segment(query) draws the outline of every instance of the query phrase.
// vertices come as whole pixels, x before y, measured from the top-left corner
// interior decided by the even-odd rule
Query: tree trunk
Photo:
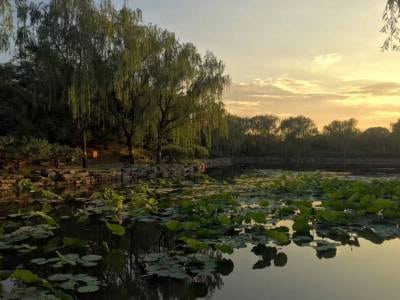
[[[156,163],[159,164],[161,163],[162,155],[161,153],[162,149],[162,136],[161,132],[158,132],[157,139],[156,156]]]
[[[129,162],[132,166],[135,163],[133,151],[132,139],[132,135],[126,134],[126,144],[128,148],[128,152]]]
[[[83,149],[82,162],[82,166],[83,168],[87,168],[88,167],[87,154],[87,145],[86,134],[86,130],[84,129],[82,130],[83,142]]]

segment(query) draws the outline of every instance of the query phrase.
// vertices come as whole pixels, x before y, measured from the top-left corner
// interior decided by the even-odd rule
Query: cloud
[[[283,76],[284,77],[261,79],[259,78],[247,83],[233,83],[223,97],[228,112],[244,116],[251,116],[263,114],[274,114],[282,118],[291,115],[305,115],[311,117],[321,127],[336,119],[345,119],[353,117],[359,120],[359,124],[362,129],[375,126],[388,126],[400,116],[400,102],[397,95],[400,95],[400,82],[348,81],[340,79],[329,81],[314,79],[300,79]]]
[[[369,84],[371,85],[362,86],[352,92],[354,94],[366,94],[372,96],[400,96],[400,83],[390,82],[378,82],[380,83]]]
[[[225,100],[225,104],[231,105],[232,107],[232,105],[245,106],[259,106],[260,104],[259,100],[258,102],[239,101],[231,101],[227,100],[226,102]]]
[[[225,95],[225,101],[229,101],[231,103],[246,102],[271,103],[276,104],[280,102],[290,101],[293,102],[303,101],[316,102],[328,100],[335,100],[347,98],[347,95],[343,95],[340,93],[326,91],[326,89],[317,82],[304,80],[300,80],[284,77],[280,78],[272,79],[255,79],[253,82],[245,84],[241,83],[233,83]]]
[[[340,54],[336,53],[328,53],[330,54],[325,54],[318,56],[314,59],[315,68],[325,70],[338,63],[342,60],[342,56]]]
[[[400,110],[398,111],[375,111],[373,115],[370,117],[387,118],[400,119]],[[396,109],[399,109],[400,107],[399,108]]]

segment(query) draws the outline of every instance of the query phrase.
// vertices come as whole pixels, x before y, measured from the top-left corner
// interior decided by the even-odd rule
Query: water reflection
[[[262,244],[258,244],[258,245],[252,248],[251,253],[252,251],[255,255],[263,257],[262,258],[262,259],[258,261],[253,265],[253,269],[263,269],[271,266],[272,262],[274,263],[274,266],[279,267],[283,267],[287,264],[288,260],[287,256],[285,253],[281,252],[278,253],[278,251],[276,247],[269,247]]]
[[[285,246],[275,246],[271,244],[263,244],[249,245],[246,249],[236,250],[233,256],[221,257],[215,272],[194,276],[192,280],[181,280],[152,276],[146,276],[142,260],[143,256],[149,253],[168,251],[177,245],[171,236],[165,235],[161,227],[155,224],[137,223],[130,231],[128,237],[123,240],[122,244],[113,244],[112,239],[109,246],[116,247],[126,246],[126,248],[112,248],[104,258],[104,268],[100,275],[108,288],[95,299],[199,299],[204,298],[227,299],[239,299],[225,296],[225,291],[233,289],[232,282],[239,272],[243,278],[252,277],[251,272],[266,270],[272,267],[276,269],[271,274],[275,274],[277,269],[287,269],[291,270],[302,260],[306,259],[309,263],[308,268],[316,266],[319,259],[326,259],[334,261],[339,253],[344,253],[348,256],[353,255],[348,249],[363,248],[360,242],[361,238],[368,253],[369,248],[367,243],[376,244],[382,244],[385,239],[377,239],[377,235],[370,231],[363,230],[356,234],[352,232],[328,231],[321,229],[306,235],[301,236],[294,234],[292,244]],[[261,299],[261,290],[248,299]],[[304,266],[296,273],[306,272]],[[338,241],[338,247],[328,247]],[[243,262],[247,263],[246,270],[243,270]],[[310,254],[314,253],[314,260],[310,260]],[[352,265],[342,266],[347,270]],[[386,246],[380,250],[385,253]],[[297,249],[305,249],[299,253]],[[234,269],[238,263],[239,269]],[[344,263],[339,260],[338,265]],[[289,299],[277,297],[276,299]],[[228,280],[229,286],[225,285]],[[289,261],[291,254],[293,258]],[[324,299],[334,299],[328,297]]]
[[[109,239],[104,236],[105,232],[90,230],[91,239],[95,238],[92,234],[96,234],[99,241],[103,241],[107,240],[107,247],[111,248],[104,258],[103,270],[99,270],[98,275],[107,287],[101,294],[96,296],[96,299],[197,299],[212,295],[215,290],[223,288],[223,276],[227,276],[233,272],[234,266],[232,260],[226,258],[222,258],[217,265],[217,271],[211,274],[201,274],[196,276],[191,280],[181,280],[164,277],[148,276],[145,271],[143,260],[146,254],[168,252],[176,246],[176,241],[166,234],[159,225],[147,223],[135,223],[125,238],[120,241],[117,239]]]

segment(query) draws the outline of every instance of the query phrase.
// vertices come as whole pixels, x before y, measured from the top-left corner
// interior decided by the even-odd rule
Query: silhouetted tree
[[[314,122],[309,118],[302,116],[292,117],[283,120],[280,125],[280,130],[284,143],[284,153],[286,161],[289,157],[290,150],[295,153],[297,160],[297,165],[299,166],[302,154],[310,144],[310,140],[309,138],[317,134],[318,132],[317,128]]]
[[[361,132],[357,128],[357,120],[353,119],[348,119],[350,120],[338,121],[336,120],[331,122],[330,124],[324,127],[323,134],[329,137],[329,139],[334,146],[338,150],[342,153],[343,161],[343,167],[346,168],[346,160],[349,148],[354,141],[355,136]]]

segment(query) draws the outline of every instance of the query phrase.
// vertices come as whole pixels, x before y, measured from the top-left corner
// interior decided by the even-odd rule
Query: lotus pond
[[[0,299],[268,299],[398,299],[400,292],[398,273],[400,266],[400,180],[396,177],[364,177],[333,173],[306,172],[300,173],[259,170],[248,170],[224,180],[201,176],[182,182],[160,180],[112,189],[106,188],[88,195],[60,200],[60,196],[38,188],[26,181],[19,184],[21,197],[30,196],[30,203],[4,205],[0,207]]]

